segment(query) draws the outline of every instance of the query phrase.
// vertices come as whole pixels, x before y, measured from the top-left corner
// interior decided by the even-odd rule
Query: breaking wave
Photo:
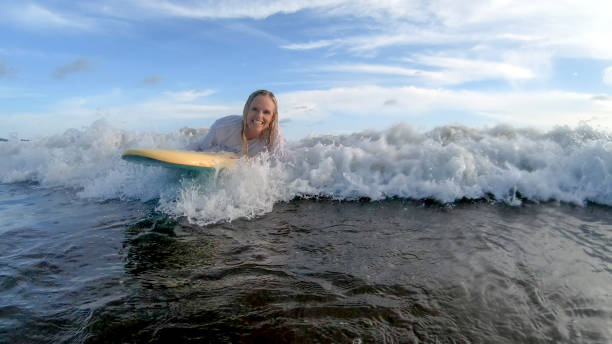
[[[207,131],[187,128],[168,134],[131,132],[119,129],[102,120],[82,129],[72,129],[61,134],[28,142],[16,141],[0,142],[0,154],[3,158],[0,173],[0,183],[34,182],[43,187],[63,187],[73,189],[78,197],[97,199],[139,199],[145,201],[158,199],[158,209],[174,216],[184,216],[199,224],[227,221],[240,217],[252,217],[270,212],[276,202],[288,201],[296,197],[325,197],[339,200],[403,198],[408,199],[431,199],[443,203],[451,203],[458,200],[487,198],[516,205],[524,200],[539,201],[559,201],[583,205],[589,202],[612,206],[612,137],[610,133],[584,125],[575,128],[559,127],[547,132],[526,128],[521,129],[503,125],[486,129],[477,129],[460,126],[443,126],[427,132],[420,132],[403,123],[384,131],[370,131],[338,136],[314,136],[288,143],[286,157],[277,160],[265,154],[250,160],[241,160],[235,168],[219,171],[213,175],[185,176],[173,170],[130,163],[121,159],[122,150],[136,147],[185,149]]]

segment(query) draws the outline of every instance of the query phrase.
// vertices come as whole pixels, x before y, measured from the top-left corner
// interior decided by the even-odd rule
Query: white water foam
[[[172,173],[160,167],[148,167],[136,164],[131,164],[121,159],[121,154],[126,148],[143,147],[177,149],[184,147],[206,132],[187,129],[166,135],[158,134],[129,132],[115,128],[105,121],[98,121],[81,130],[71,129],[60,135],[56,135],[29,142],[11,141],[0,143],[0,154],[4,163],[0,166],[0,183],[9,183],[33,181],[44,187],[65,187],[77,190],[79,196],[93,199],[134,198],[146,200],[158,198],[161,192],[168,187],[168,179],[174,177]]]
[[[473,199],[491,196],[509,204],[521,204],[521,198],[536,201],[561,201],[583,205],[588,201],[612,206],[612,135],[585,125],[573,129],[561,127],[548,132],[500,126],[489,129],[476,129],[459,126],[444,126],[425,133],[418,132],[407,125],[398,125],[381,132],[372,131],[340,136],[317,136],[289,143],[286,157],[279,161],[264,154],[254,159],[240,161],[236,168],[221,171],[217,175],[183,180],[174,172],[158,167],[148,167],[123,161],[120,157],[122,150],[135,147],[180,149],[188,146],[204,134],[204,130],[185,129],[170,134],[138,133],[117,129],[104,122],[97,122],[88,127],[30,142],[0,142],[0,152],[4,162],[0,167],[0,183],[34,181],[45,187],[63,186],[76,190],[79,197],[98,199],[159,199],[159,209],[174,216],[185,216],[199,224],[231,220],[240,217],[252,217],[270,212],[276,202],[290,200],[295,197],[327,197],[340,200],[366,198],[377,200],[395,197],[415,199],[429,198],[444,203],[466,198]]]

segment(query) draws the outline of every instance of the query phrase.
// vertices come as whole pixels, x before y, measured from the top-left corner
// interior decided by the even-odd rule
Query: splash
[[[250,160],[242,159],[235,168],[196,178],[183,178],[170,170],[128,163],[119,158],[123,150],[135,147],[179,149],[189,146],[206,132],[187,128],[170,134],[127,132],[102,121],[80,130],[72,129],[63,134],[28,142],[9,141],[0,143],[4,163],[0,168],[0,183],[32,181],[44,187],[64,187],[73,189],[78,197],[102,200],[115,198],[148,200],[159,199],[158,209],[174,216],[183,216],[200,225],[244,217],[250,218],[270,212],[275,203],[288,201],[296,197],[325,197],[340,200],[367,198],[378,201],[387,198],[432,199],[445,203],[465,199],[490,198],[510,204],[519,204],[526,199],[533,201],[560,201],[583,205],[588,201],[612,206],[612,139],[609,133],[584,125],[574,128],[560,127],[548,132],[500,126],[488,129],[477,129],[460,126],[443,126],[427,132],[419,132],[404,123],[383,131],[369,131],[347,135],[310,137],[288,144],[286,157],[279,160],[264,154]]]

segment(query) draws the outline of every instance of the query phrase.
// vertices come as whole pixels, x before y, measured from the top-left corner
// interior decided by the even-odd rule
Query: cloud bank
[[[612,98],[597,97],[592,94],[560,91],[543,91],[485,92],[461,90],[450,90],[409,86],[401,87],[360,86],[356,87],[290,92],[278,95],[282,102],[282,117],[302,119],[313,117],[347,116],[353,120],[374,116],[408,123],[417,120],[422,123],[424,117],[445,112],[473,114],[482,118],[482,123],[495,124],[510,124],[516,126],[532,126],[540,128],[549,128],[559,125],[575,126],[581,122],[585,122],[612,130]],[[457,118],[456,122],[461,124],[461,118]]]
[[[517,127],[531,127],[547,129],[560,125],[575,126],[584,122],[596,128],[612,130],[612,97],[608,95],[558,91],[512,92],[486,92],[406,86],[402,87],[384,87],[371,85],[341,88],[320,89],[277,93],[280,118],[284,126],[299,126],[305,121],[313,123],[328,120],[348,121],[354,123],[374,118],[381,123],[406,123],[422,129],[430,129],[439,123],[429,120],[433,116],[448,113],[471,114],[481,126],[488,125],[507,124]],[[205,97],[215,92],[211,90],[190,90],[159,93],[155,96],[138,101],[126,101],[122,91],[118,90],[109,94],[61,100],[47,111],[36,113],[17,113],[3,117],[3,124],[17,131],[41,135],[66,129],[65,122],[74,127],[87,125],[103,117],[116,126],[129,129],[158,131],[164,127],[175,130],[183,126],[198,127],[210,125],[211,120],[231,114],[241,114],[242,102],[230,103],[212,101]],[[465,124],[461,115],[446,123]],[[299,136],[289,139],[297,139],[310,133],[301,128]],[[36,131],[29,127],[29,123],[37,123]]]

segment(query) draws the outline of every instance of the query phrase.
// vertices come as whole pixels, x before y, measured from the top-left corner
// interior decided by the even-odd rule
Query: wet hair
[[[263,134],[263,139],[265,140],[268,150],[271,150],[275,143],[275,140],[277,136],[278,126],[278,103],[276,98],[272,92],[265,90],[258,90],[252,93],[251,93],[246,102],[243,110],[242,131],[242,154],[248,154],[248,148],[247,139],[245,133],[247,126],[247,116],[252,103],[257,96],[267,96],[273,101],[274,105],[274,109],[272,121],[270,122],[269,126]]]

